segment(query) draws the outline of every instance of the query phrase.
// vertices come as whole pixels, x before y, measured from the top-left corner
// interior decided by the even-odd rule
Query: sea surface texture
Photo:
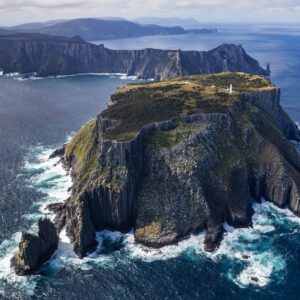
[[[146,249],[134,243],[132,231],[125,235],[116,232],[102,231],[97,234],[99,245],[96,252],[81,260],[76,257],[64,231],[57,251],[49,262],[43,265],[37,275],[28,277],[17,277],[10,267],[10,260],[20,240],[22,230],[37,231],[37,219],[47,213],[46,204],[64,201],[69,196],[70,178],[55,159],[48,159],[51,152],[68,141],[81,126],[105,108],[107,100],[116,87],[135,79],[119,75],[90,74],[57,78],[31,79],[22,80],[20,76],[0,76],[0,299],[209,299],[300,299],[300,219],[286,210],[279,209],[267,202],[253,205],[255,211],[253,228],[235,229],[224,223],[226,233],[220,249],[214,254],[207,254],[203,248],[204,234],[195,235],[177,245],[168,246],[158,250]],[[300,122],[300,26],[225,26],[217,34],[170,36],[161,36],[105,41],[107,47],[117,49],[139,49],[144,47],[191,50],[208,50],[223,43],[242,44],[248,52],[264,66],[270,62],[272,73],[271,80],[282,88],[282,105],[296,122]]]

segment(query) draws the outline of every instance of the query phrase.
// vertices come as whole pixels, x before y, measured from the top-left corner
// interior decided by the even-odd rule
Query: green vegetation
[[[202,80],[203,84],[208,86],[213,85],[217,86],[219,88],[224,88],[224,89],[228,88],[230,84],[233,84],[233,88],[235,92],[250,92],[254,90],[262,90],[275,88],[274,87],[271,82],[267,78],[260,76],[256,75],[252,75],[244,73],[238,73],[222,73],[218,74],[206,75],[202,76]],[[198,80],[196,77],[194,80]]]
[[[99,150],[97,144],[96,119],[94,119],[79,130],[75,136],[71,141],[66,147],[65,152],[66,157],[72,157],[76,159],[76,164],[80,170],[80,180],[83,184],[87,180],[90,175],[92,170],[94,170],[97,165],[97,153]]]
[[[93,148],[95,141],[95,136],[97,135],[96,130],[96,119],[94,119],[91,121],[79,130],[75,136],[67,146],[65,152],[66,156],[68,156],[72,154],[76,156],[77,161],[81,161],[87,158],[89,151]]]
[[[99,170],[99,179],[101,183],[106,185],[110,190],[117,192],[121,190],[122,186],[124,183],[124,178],[126,178],[126,174],[127,170],[124,166],[110,167],[101,167],[100,165]]]
[[[226,112],[228,108],[238,101],[241,92],[250,92],[254,90],[266,90],[275,88],[268,79],[259,76],[240,73],[220,73],[222,74],[189,76],[162,82],[158,82],[137,84],[129,84],[118,89],[116,93],[111,96],[112,105],[101,114],[102,117],[118,120],[118,125],[106,132],[104,139],[125,140],[132,139],[139,130],[144,126],[151,123],[164,121],[176,116],[184,116],[199,113],[222,113]],[[233,84],[233,92],[231,95],[228,90],[230,84]]]
[[[170,148],[177,144],[181,141],[186,138],[188,138],[192,131],[190,127],[185,124],[181,122],[177,122],[177,125],[175,129],[170,130],[158,131],[154,131],[146,137],[145,141],[147,144],[151,144],[158,148]]]

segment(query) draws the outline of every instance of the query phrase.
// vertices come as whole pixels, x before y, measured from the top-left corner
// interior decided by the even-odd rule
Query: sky
[[[300,22],[300,0],[145,0],[43,0],[0,0],[0,26],[9,26],[27,22],[44,21],[56,19],[66,19],[92,17],[97,17],[116,16],[130,19],[147,16],[174,17],[192,17],[204,23],[228,23],[241,22],[246,23],[250,22],[259,23],[295,23]]]

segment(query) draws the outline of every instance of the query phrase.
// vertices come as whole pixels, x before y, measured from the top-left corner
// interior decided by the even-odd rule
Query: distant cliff
[[[153,35],[165,35],[184,34],[185,30],[179,26],[167,27],[156,25],[142,25],[126,20],[113,20],[89,18],[84,18],[82,19],[75,19],[62,22],[40,29],[39,32],[46,34],[71,37],[75,35],[80,35],[84,40],[89,41],[134,37]]]
[[[219,75],[191,76],[158,83],[129,85],[121,88],[111,97],[109,107],[94,120],[81,129],[67,146],[57,152],[71,171],[74,183],[71,197],[62,208],[60,224],[66,223],[68,234],[78,255],[83,256],[96,247],[95,231],[105,229],[125,231],[133,228],[136,241],[151,247],[158,247],[176,242],[206,228],[205,247],[206,251],[215,251],[222,239],[224,221],[235,227],[252,226],[252,213],[251,198],[260,201],[262,197],[281,207],[287,207],[300,217],[300,156],[289,139],[300,140],[299,130],[280,106],[280,90],[263,77],[247,75],[242,73],[223,73]],[[233,94],[228,92],[229,83],[233,84]]]
[[[157,80],[162,80],[187,75],[214,73],[230,71],[234,72],[239,71],[253,74],[266,75],[270,75],[268,71],[259,66],[258,62],[247,54],[242,46],[237,45],[225,44],[210,51],[205,52],[195,51],[167,50],[152,49],[136,50],[113,50],[105,48],[103,45],[96,45],[84,42],[81,38],[77,37],[70,38],[47,36],[39,34],[15,34],[17,35],[0,36],[0,68],[6,73],[14,72],[27,73],[37,72],[38,76],[59,75],[65,75],[79,73],[123,73],[136,76],[143,79],[153,78]]]
[[[94,41],[101,40],[125,38],[155,35],[173,35],[189,33],[195,33],[199,34],[204,33],[214,33],[218,30],[206,28],[189,31],[177,25],[167,26],[154,25],[157,23],[140,24],[120,18],[79,18],[81,19],[63,20],[55,20],[46,22],[22,24],[17,26],[6,28],[10,30],[17,31],[37,32],[45,34],[70,37],[80,35],[85,41]],[[198,23],[196,28],[200,28]]]

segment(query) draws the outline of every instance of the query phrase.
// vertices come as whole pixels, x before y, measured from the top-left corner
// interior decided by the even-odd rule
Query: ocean
[[[118,75],[89,74],[57,78],[29,79],[23,80],[18,76],[0,76],[0,299],[209,299],[300,299],[300,220],[287,210],[282,210],[267,202],[253,205],[255,211],[253,228],[235,229],[224,223],[226,233],[220,249],[211,255],[203,250],[204,233],[200,233],[176,244],[157,250],[147,250],[134,243],[132,231],[124,235],[117,232],[102,231],[97,234],[99,245],[95,253],[81,260],[74,255],[71,245],[64,231],[57,251],[49,262],[45,264],[36,275],[28,277],[17,277],[10,267],[10,259],[20,240],[22,230],[37,231],[37,219],[45,214],[52,218],[45,209],[47,204],[65,200],[69,195],[70,179],[65,170],[57,163],[57,159],[48,159],[51,152],[69,140],[80,127],[103,110],[111,93],[119,86],[136,79]],[[300,121],[300,25],[271,26],[245,25],[226,25],[216,34],[141,37],[121,40],[103,41],[108,48],[119,49],[139,49],[147,47],[169,49],[196,50],[208,50],[224,43],[242,44],[250,55],[257,59],[264,66],[270,62],[272,73],[271,80],[282,88],[282,105],[296,123]],[[254,282],[250,277],[256,277],[260,281]]]

